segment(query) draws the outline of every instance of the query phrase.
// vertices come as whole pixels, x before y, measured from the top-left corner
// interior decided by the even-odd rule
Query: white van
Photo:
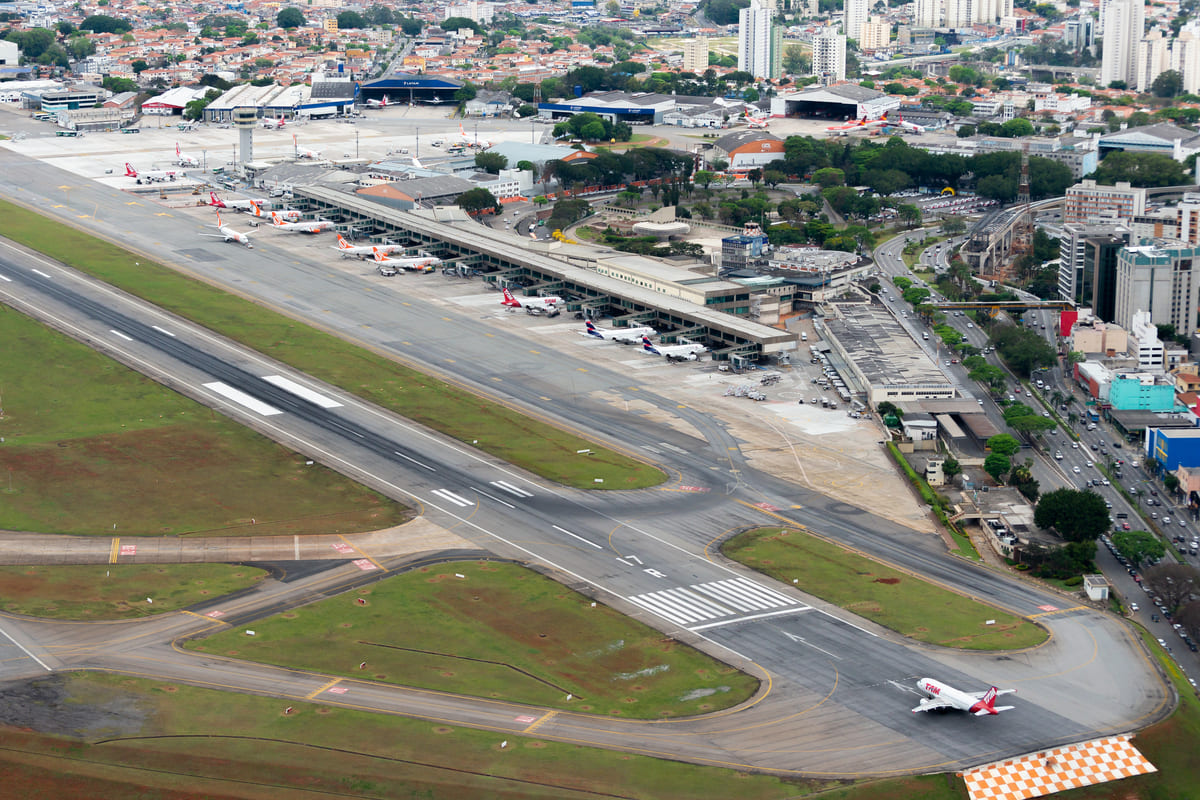
[[[801,340],[805,342],[809,341],[808,340],[807,333],[805,332],[801,332]]]

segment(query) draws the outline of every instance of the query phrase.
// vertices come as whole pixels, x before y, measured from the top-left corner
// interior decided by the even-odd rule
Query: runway
[[[654,455],[685,484],[709,491],[582,492],[549,485],[174,317],[56,265],[6,248],[0,251],[0,296],[132,366],[291,447],[418,509],[432,521],[501,556],[548,565],[563,581],[767,680],[768,691],[747,708],[687,721],[628,723],[561,712],[537,725],[538,736],[731,766],[838,777],[950,770],[1100,734],[1131,730],[1165,716],[1173,698],[1123,622],[947,555],[928,537],[747,467],[735,440],[717,419],[669,395],[631,386],[628,377],[569,354],[522,351],[500,334],[493,318],[471,318],[443,304],[398,304],[354,279],[263,245],[250,252],[192,243],[190,230],[108,189],[85,184],[72,190],[72,203],[93,204],[121,222],[115,230],[60,206],[49,170],[6,153],[0,159],[15,198],[189,269],[250,296],[414,361],[421,360],[471,385],[488,387],[509,402],[554,416],[598,438]],[[798,591],[711,556],[712,541],[729,530],[782,521],[800,525],[1022,615],[1038,617],[1054,635],[1042,648],[1021,653],[971,654],[913,645]],[[1,623],[52,669],[97,668],[286,697],[305,697],[329,678],[179,652],[169,642],[214,623],[191,614],[89,630],[85,627],[7,619]],[[543,711],[354,682],[346,695],[313,699],[519,733],[516,717],[541,719]],[[971,691],[991,683],[1018,688],[1015,712],[990,719],[913,715],[915,679],[929,675]],[[597,390],[636,398],[681,421],[668,428],[588,399]],[[0,666],[7,678],[34,674],[36,663],[19,657]],[[289,583],[269,599],[275,608],[304,587]]]

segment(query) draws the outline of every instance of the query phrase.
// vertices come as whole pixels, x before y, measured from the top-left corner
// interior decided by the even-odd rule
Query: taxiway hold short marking
[[[318,695],[334,688],[342,679],[340,677],[332,680],[311,692],[305,696],[305,700],[311,700],[318,696]]]
[[[319,407],[329,409],[343,406],[343,404],[326,396],[316,392],[302,385],[283,376],[275,375],[268,375],[261,378],[265,381],[298,396]]]
[[[262,402],[240,390],[221,382],[212,382],[203,384],[204,387],[217,394],[263,416],[281,415],[282,411]]]
[[[114,537],[111,544],[110,550],[109,563],[111,564],[116,563],[118,557],[120,537]]]
[[[551,710],[522,731],[523,734],[529,734],[550,720],[558,714],[558,710]]]

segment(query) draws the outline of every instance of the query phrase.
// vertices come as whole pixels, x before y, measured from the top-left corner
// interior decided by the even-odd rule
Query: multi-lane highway
[[[0,299],[44,319],[193,397],[404,502],[496,554],[543,564],[600,598],[768,680],[758,703],[712,718],[640,725],[562,713],[538,727],[538,736],[673,755],[698,761],[821,775],[856,775],[951,769],[1149,723],[1170,710],[1170,692],[1122,622],[1056,595],[946,555],[939,541],[750,468],[720,421],[670,395],[637,389],[636,396],[687,424],[676,429],[593,402],[566,387],[579,383],[634,397],[628,378],[571,354],[518,351],[485,321],[428,304],[397,305],[384,296],[363,293],[359,281],[262,245],[251,253],[198,244],[187,227],[110,190],[76,181],[71,200],[98,209],[82,224],[295,314],[444,371],[451,362],[460,380],[493,389],[511,402],[552,414],[595,436],[653,454],[685,484],[709,491],[579,492],[548,485],[185,322],[38,257],[7,247],[0,250]],[[973,654],[911,645],[851,615],[711,556],[711,542],[729,530],[782,521],[798,524],[1045,624],[1055,634],[1046,645],[1023,653]],[[0,626],[24,652],[0,664],[0,673],[13,677],[83,665],[260,693],[303,697],[309,683],[268,667],[182,653],[168,644],[208,622],[175,614],[167,619],[129,624],[103,648],[87,647],[88,626],[56,627],[50,648],[46,624],[5,619]],[[995,683],[1019,688],[1018,709],[993,719],[913,716],[915,679],[925,674],[968,689]],[[441,697],[431,706],[427,694],[363,683],[362,706],[508,730],[499,718],[517,709],[481,701]],[[17,199],[65,218],[79,216],[55,194],[61,175],[6,154],[4,177]],[[286,587],[270,598],[274,608],[289,595]]]

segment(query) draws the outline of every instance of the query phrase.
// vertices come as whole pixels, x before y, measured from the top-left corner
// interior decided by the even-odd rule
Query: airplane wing
[[[921,700],[919,706],[912,709],[913,713],[944,709],[953,709],[957,707],[954,704],[943,698],[928,698]]]
[[[970,692],[966,693],[977,700],[983,699],[988,693],[988,691]],[[1016,689],[999,689],[994,693],[997,697],[1002,695],[1016,693]]]

